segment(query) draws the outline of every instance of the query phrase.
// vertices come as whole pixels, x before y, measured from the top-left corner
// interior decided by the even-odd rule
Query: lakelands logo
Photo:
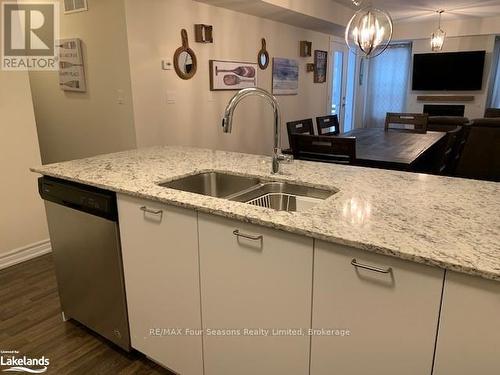
[[[7,1],[2,1],[1,12],[2,31],[1,44],[2,55],[1,68],[5,70],[58,70],[55,41],[59,38],[59,3],[52,1],[33,2],[20,0],[16,1]]]
[[[25,356],[20,356],[18,351],[0,351],[0,368],[2,368],[2,372],[22,372],[36,374],[45,373],[47,370],[50,363],[49,359],[43,356],[38,358],[32,358]],[[8,367],[4,369],[3,367]]]

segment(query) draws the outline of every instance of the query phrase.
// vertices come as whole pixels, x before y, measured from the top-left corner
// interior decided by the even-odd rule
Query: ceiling
[[[346,8],[343,7],[345,18],[344,23],[329,19],[327,17],[323,18],[308,15],[299,11],[293,10],[285,6],[273,5],[280,2],[273,0],[195,0],[195,1],[232,10],[239,12],[253,15],[259,17],[265,18],[303,28],[318,31],[329,34],[336,35],[343,35],[347,21],[351,17],[350,12],[345,12]],[[313,0],[298,0],[306,2]]]
[[[372,0],[371,2],[375,7],[387,10],[395,21],[400,22],[413,22],[424,21],[437,17],[435,13],[437,9],[444,9],[443,21],[463,18],[496,16],[500,15],[500,0],[404,0]],[[333,1],[357,9],[351,0],[331,0]],[[365,5],[370,1],[364,0]]]

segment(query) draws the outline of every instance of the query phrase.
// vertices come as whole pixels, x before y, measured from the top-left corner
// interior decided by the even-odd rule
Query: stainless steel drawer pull
[[[238,237],[241,237],[251,240],[259,241],[257,240],[263,240],[263,236],[261,235],[255,235],[257,236],[241,233],[240,233],[238,229],[235,229],[233,232],[234,235]]]
[[[360,268],[376,272],[381,273],[387,274],[392,272],[392,268],[391,267],[385,268],[381,268],[364,264],[358,263],[356,259],[352,259],[351,263],[354,267],[359,268]]]
[[[158,215],[162,216],[163,212],[163,210],[156,210],[150,209],[145,206],[140,207],[140,209],[146,213],[152,214],[154,215]]]

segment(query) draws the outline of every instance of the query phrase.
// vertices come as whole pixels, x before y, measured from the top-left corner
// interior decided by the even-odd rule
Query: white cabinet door
[[[468,375],[472,374],[491,375],[500,375],[500,282],[488,280],[448,271],[446,275],[435,362],[434,375]]]
[[[199,233],[203,324],[205,330],[204,349],[205,375],[301,375],[308,374],[310,341],[306,331],[310,327],[311,309],[313,241],[307,238],[209,215],[199,214]],[[254,337],[244,329],[269,329],[267,337],[256,331]],[[282,332],[281,336],[271,329],[298,329],[293,332]],[[299,329],[303,329],[303,335],[293,336]],[[241,237],[234,234],[235,229],[239,231]],[[242,237],[247,235],[255,239]]]
[[[313,307],[313,328],[327,330],[315,334],[312,339],[311,375],[327,375],[336,374],[349,375],[372,374],[397,375],[431,375],[444,273],[442,270],[350,248],[343,246],[316,241],[315,245]],[[353,259],[362,266],[371,267],[375,270],[352,266]],[[342,336],[336,329],[349,331],[349,335]],[[390,266],[392,271],[385,273]]]
[[[197,228],[197,215],[195,211],[168,206],[123,195],[118,196],[119,220],[132,347],[164,366],[183,375],[203,375],[201,325]],[[186,333],[185,329],[195,330]]]

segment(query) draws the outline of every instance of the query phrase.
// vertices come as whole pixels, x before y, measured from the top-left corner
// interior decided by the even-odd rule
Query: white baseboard
[[[25,261],[32,259],[51,252],[51,244],[49,239],[41,241],[18,248],[3,254],[0,253],[0,269],[3,269]]]

